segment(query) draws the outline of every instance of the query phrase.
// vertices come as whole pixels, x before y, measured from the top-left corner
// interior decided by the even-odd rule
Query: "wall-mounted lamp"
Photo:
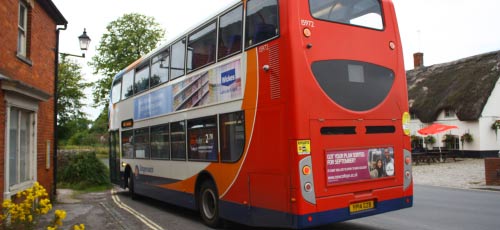
[[[80,49],[82,50],[82,55],[77,55],[65,53],[60,53],[63,58],[67,56],[71,56],[76,57],[85,58],[85,50],[86,52],[88,48],[91,40],[89,36],[87,35],[85,27],[83,33],[83,34],[78,37],[80,45]]]

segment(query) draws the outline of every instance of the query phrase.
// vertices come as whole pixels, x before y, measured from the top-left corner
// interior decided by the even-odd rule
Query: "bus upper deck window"
[[[121,80],[118,81],[113,84],[111,95],[112,103],[113,104],[114,104],[120,101],[121,97],[121,86],[122,88]]]
[[[170,66],[171,70],[171,79],[174,79],[179,77],[185,74],[185,64],[186,42],[184,38],[183,39],[179,41],[172,45],[171,56],[171,62]]]
[[[123,75],[122,82],[122,90],[121,95],[122,93],[121,99],[123,100],[129,97],[133,96],[134,92],[134,71],[132,70]]]
[[[152,59],[150,83],[151,87],[161,84],[168,81],[169,75],[170,57],[170,53],[168,47],[167,49],[156,56]]]
[[[309,0],[310,10],[313,17],[317,19],[340,23],[364,27],[381,30],[383,29],[383,24],[381,6],[379,0]]]
[[[246,28],[245,32],[246,36],[245,47],[249,47],[253,46],[270,39],[278,35],[279,34],[278,23],[279,23],[278,16],[278,5],[277,0],[249,0],[247,3]]]
[[[134,85],[134,89],[135,93],[139,93],[148,89],[149,87],[149,61],[148,63],[136,69],[135,74]]]
[[[241,5],[236,8],[221,16],[219,23],[220,24],[219,35],[218,58],[220,59],[236,53],[240,52],[242,47],[242,32],[243,24],[242,26],[243,14],[243,8]]]
[[[206,65],[214,62],[216,53],[217,27],[216,22],[213,22],[193,33],[189,35],[188,40],[188,53],[187,68],[188,72],[195,70]]]

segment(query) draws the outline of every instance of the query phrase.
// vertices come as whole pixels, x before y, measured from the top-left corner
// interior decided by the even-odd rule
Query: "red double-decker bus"
[[[413,199],[407,91],[401,43],[393,3],[388,0],[249,0],[236,2],[231,6],[135,62],[117,75],[113,81],[110,108],[111,178],[128,189],[132,195],[139,194],[200,211],[202,219],[208,226],[216,226],[224,219],[254,226],[305,228],[383,213],[412,206]]]

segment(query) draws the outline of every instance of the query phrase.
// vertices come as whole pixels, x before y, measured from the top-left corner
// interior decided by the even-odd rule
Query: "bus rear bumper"
[[[300,229],[331,224],[338,222],[370,216],[411,207],[413,204],[413,196],[409,196],[400,198],[382,201],[378,202],[373,209],[368,210],[352,214],[349,210],[349,207],[325,211],[311,214],[299,215],[255,207],[250,207],[236,204],[231,202],[221,201],[221,216],[225,219],[251,226],[266,227],[274,227]]]
[[[319,226],[354,219],[371,216],[384,213],[398,210],[411,207],[413,206],[413,196],[409,196],[396,199],[381,201],[377,203],[373,209],[368,210],[356,213],[350,213],[349,207],[310,214],[297,216],[297,228],[307,228],[315,226]]]

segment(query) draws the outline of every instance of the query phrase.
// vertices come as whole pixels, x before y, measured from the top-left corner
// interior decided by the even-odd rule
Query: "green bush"
[[[79,190],[87,189],[88,187],[105,186],[110,185],[109,175],[109,171],[104,163],[97,158],[95,152],[86,152],[82,153],[73,153],[61,154],[58,160],[58,183],[64,184]]]

